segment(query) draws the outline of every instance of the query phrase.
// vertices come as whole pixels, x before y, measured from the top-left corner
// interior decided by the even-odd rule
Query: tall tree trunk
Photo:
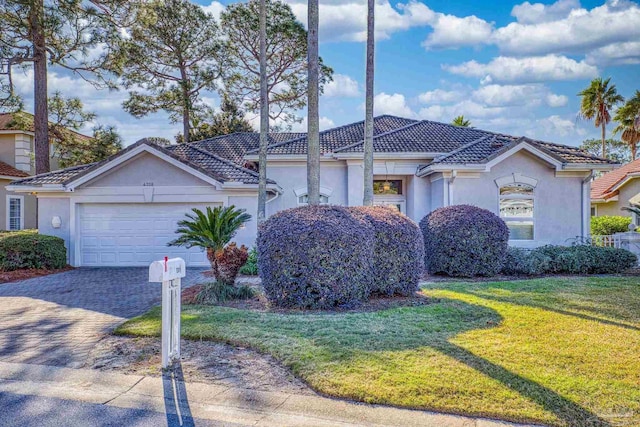
[[[183,135],[183,143],[190,143],[190,100],[188,80],[188,76],[184,64],[181,64],[180,67],[181,81],[180,83],[182,90],[183,111],[182,113]]]
[[[320,154],[319,131],[319,65],[318,40],[319,5],[317,0],[308,0],[308,131],[307,135],[308,143],[307,170],[307,183],[308,201],[309,205],[318,205],[320,197]]]
[[[637,148],[637,142],[632,142],[631,145],[631,150],[632,160],[633,162],[636,158]]]
[[[260,131],[258,161],[259,174],[258,203],[257,221],[259,225],[266,220],[266,207],[267,159],[268,134],[269,130],[269,109],[267,79],[266,50],[266,0],[260,0],[260,18],[260,56],[259,60],[260,64]]]
[[[46,43],[43,25],[44,19],[44,5],[43,0],[38,0],[33,3],[29,16],[31,37],[33,47],[34,81],[34,120],[35,140],[34,144],[35,158],[35,166],[36,174],[44,173],[50,171],[48,118],[48,113],[47,98],[48,94],[47,85],[47,66]]]
[[[601,125],[601,129],[602,147],[602,158],[606,158],[606,138],[605,140],[606,125],[604,121],[603,121]]]
[[[374,51],[375,45],[374,20],[375,0],[368,0],[367,31],[366,62],[366,89],[365,112],[364,145],[364,190],[363,205],[368,206],[373,205],[373,131],[373,124],[374,114],[373,110],[374,84]]]

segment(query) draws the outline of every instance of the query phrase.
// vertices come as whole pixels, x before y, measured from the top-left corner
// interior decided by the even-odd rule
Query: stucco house
[[[591,216],[632,216],[635,225],[640,226],[640,217],[630,212],[620,209],[633,204],[640,204],[640,158],[612,171],[604,174],[593,181],[591,189]]]
[[[15,181],[8,188],[12,191],[37,194],[39,202],[38,225],[41,233],[57,235],[66,240],[71,264],[77,266],[125,266],[144,265],[163,256],[181,256],[191,265],[208,265],[204,254],[196,249],[165,247],[166,242],[173,238],[177,223],[191,208],[220,205],[236,205],[254,215],[257,209],[258,176],[256,172],[258,133],[237,133],[188,144],[164,148],[142,140],[104,161]],[[594,172],[612,170],[616,164],[572,147],[435,122],[384,115],[374,118],[374,174],[375,203],[400,210],[416,221],[438,207],[456,204],[473,204],[493,211],[506,221],[511,231],[511,244],[531,247],[551,243],[561,244],[572,238],[588,234],[590,213],[590,182]],[[321,202],[330,204],[357,205],[363,202],[363,121],[321,132]],[[267,159],[268,191],[267,214],[306,204],[306,134],[271,133]],[[240,243],[253,246],[258,228],[254,219],[235,238]]]

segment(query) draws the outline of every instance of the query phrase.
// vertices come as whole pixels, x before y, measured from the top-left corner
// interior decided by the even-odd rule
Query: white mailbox
[[[185,277],[186,273],[184,260],[180,258],[176,258],[168,259],[167,257],[162,261],[156,261],[152,263],[149,268],[149,282],[163,282]]]
[[[169,259],[166,256],[163,261],[154,261],[149,267],[149,282],[162,282],[162,367],[167,368],[175,361],[180,359],[180,330],[181,326],[180,322],[181,306],[181,278],[186,276],[185,261],[180,258],[175,258]]]

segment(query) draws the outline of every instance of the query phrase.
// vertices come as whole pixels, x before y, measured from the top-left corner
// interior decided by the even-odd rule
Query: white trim
[[[516,183],[526,184],[534,188],[537,186],[538,180],[534,178],[528,177],[520,173],[514,173],[495,179],[495,182],[498,188],[505,186],[509,184]]]
[[[0,135],[10,134],[8,135],[15,134],[24,134],[32,136],[35,136],[35,133],[30,131],[18,130],[0,130]]]
[[[20,227],[14,230],[16,231],[24,229],[24,211],[25,209],[24,196],[20,195],[12,195],[8,194],[6,197],[6,204],[5,208],[6,216],[6,230],[14,231],[10,227],[10,218],[11,220],[10,211],[10,203],[11,199],[18,199],[20,202]]]
[[[564,164],[560,161],[536,148],[525,141],[523,141],[485,164],[488,170],[495,165],[501,162],[522,150],[525,150],[534,155],[544,160],[552,165],[557,169],[562,169]]]
[[[305,186],[306,187],[301,187],[293,190],[296,197],[299,197],[308,194],[307,187]],[[329,187],[320,186],[320,194],[329,197],[332,195],[333,189]]]
[[[377,159],[433,159],[448,153],[434,152],[387,152],[383,153],[379,152],[374,154],[374,160]],[[363,159],[363,153],[333,153],[333,157],[338,160],[355,159]]]

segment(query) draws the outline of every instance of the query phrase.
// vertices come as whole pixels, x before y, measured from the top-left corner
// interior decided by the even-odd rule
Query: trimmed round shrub
[[[336,206],[306,206],[282,211],[272,216],[259,227],[257,240],[258,268],[265,294],[271,303],[280,307],[321,309],[356,306],[370,296],[372,280],[372,248],[374,244],[374,230],[364,219],[354,217],[347,208]]]
[[[623,216],[599,216],[595,217],[591,217],[590,227],[591,231],[591,235],[611,235],[616,233],[629,231],[628,227],[631,223],[632,218]]]
[[[545,254],[539,251],[509,247],[507,253],[503,268],[501,273],[508,275],[525,275],[529,276],[545,274],[549,272],[551,264],[551,258]]]
[[[5,271],[34,268],[39,269],[57,269],[65,267],[66,263],[66,250],[63,239],[52,236],[38,234],[31,232],[17,232],[13,233],[3,234],[0,238],[0,270]]]
[[[423,218],[420,224],[424,239],[426,269],[431,274],[444,274],[457,277],[492,276],[500,272],[503,266],[507,252],[509,231],[504,221],[490,211],[472,205],[455,205],[437,209]]]
[[[375,239],[373,248],[373,274],[372,293],[391,296],[396,295],[408,296],[416,292],[423,271],[424,255],[424,245],[422,236],[418,225],[406,216],[399,212],[385,207],[371,207],[360,206],[349,208],[353,215],[362,218],[372,226],[375,234]]]

